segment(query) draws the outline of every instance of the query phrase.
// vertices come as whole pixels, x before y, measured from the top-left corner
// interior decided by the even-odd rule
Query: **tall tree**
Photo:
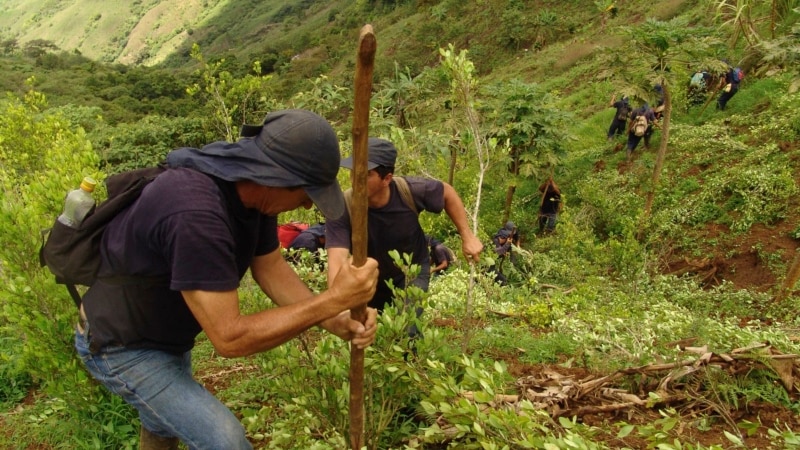
[[[501,141],[508,143],[509,151],[507,155],[508,171],[511,175],[507,189],[502,224],[510,219],[514,193],[520,179],[540,179],[545,172],[550,173],[558,163],[565,150],[565,146],[570,137],[566,131],[571,114],[556,106],[556,97],[533,83],[525,83],[515,78],[509,82],[494,86],[491,90],[496,100],[492,114],[494,122],[493,135]]]
[[[454,107],[450,110],[455,114],[460,110],[463,114],[463,119],[468,130],[470,142],[474,147],[479,169],[475,198],[475,203],[472,209],[472,225],[474,234],[478,236],[478,216],[484,177],[490,165],[492,149],[496,146],[496,139],[488,140],[481,129],[480,118],[475,105],[476,97],[477,82],[474,64],[468,59],[466,49],[457,53],[454,47],[451,43],[447,49],[439,49],[442,59],[442,67],[450,82],[451,92]],[[467,290],[466,309],[467,320],[465,324],[462,349],[466,352],[472,332],[471,324],[475,281],[475,265],[470,263],[470,282]]]

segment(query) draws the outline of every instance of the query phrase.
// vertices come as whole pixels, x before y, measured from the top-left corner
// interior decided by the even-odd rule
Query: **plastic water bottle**
[[[81,183],[79,188],[71,191],[67,194],[63,213],[58,217],[58,221],[69,227],[76,228],[79,226],[88,213],[95,205],[95,201],[92,194],[96,185],[96,181],[90,177],[85,177]]]

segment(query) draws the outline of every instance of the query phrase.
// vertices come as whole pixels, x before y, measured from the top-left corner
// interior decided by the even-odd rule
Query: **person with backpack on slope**
[[[371,136],[368,140],[368,173],[367,184],[368,206],[368,255],[378,261],[380,275],[377,290],[368,305],[380,311],[393,302],[392,292],[387,283],[390,279],[397,288],[405,288],[406,280],[403,271],[395,265],[388,253],[392,250],[412,255],[412,263],[421,266],[420,274],[410,282],[424,291],[428,289],[430,277],[430,258],[424,232],[419,222],[418,213],[423,210],[438,213],[445,211],[461,236],[463,253],[469,263],[478,261],[483,245],[470,229],[464,204],[456,191],[450,184],[434,179],[418,177],[401,177],[394,174],[397,155],[397,150],[391,141]],[[351,250],[351,223],[349,214],[344,214],[337,219],[326,222],[327,239],[326,244],[329,262],[328,281],[332,283],[341,269],[346,266]],[[352,156],[342,160],[341,166],[348,169],[354,168]],[[418,330],[412,329],[408,332],[412,338],[418,335]],[[423,309],[414,305],[418,318]]]
[[[246,356],[273,349],[317,325],[362,349],[375,342],[377,311],[369,308],[365,324],[350,318],[350,309],[366,304],[374,293],[377,282],[377,261],[370,259],[360,268],[342,260],[328,290],[314,295],[283,258],[277,235],[278,213],[316,205],[328,219],[337,218],[345,212],[344,199],[336,178],[340,161],[339,146],[335,131],[325,119],[306,110],[287,110],[268,113],[262,125],[243,127],[243,137],[235,142],[215,142],[200,148],[179,148],[166,155],[167,169],[147,185],[132,205],[113,218],[102,235],[100,275],[83,297],[80,320],[75,333],[75,348],[90,374],[138,410],[142,428],[140,449],[177,449],[180,440],[189,448],[222,449],[252,449],[241,422],[223,403],[192,377],[191,351],[200,332],[204,332],[219,355],[230,358]],[[237,290],[247,270],[262,290],[276,305],[248,315],[241,312]],[[115,282],[113,276],[125,279],[142,277],[142,282]],[[154,283],[144,282],[155,277],[164,281]]]
[[[322,223],[309,227],[298,234],[291,242],[287,248],[297,250],[303,249],[313,253],[325,248],[326,237],[325,234],[325,224],[323,223]]]
[[[694,73],[690,79],[687,88],[687,99],[690,106],[695,106],[702,105],[706,99],[707,91],[710,86],[712,76],[707,70],[699,70]]]
[[[324,249],[326,240],[324,223],[319,223],[300,232],[291,242],[288,247],[289,250],[294,250],[295,253],[301,251],[306,251],[314,254],[315,259],[318,264],[321,263],[319,254],[320,250]],[[292,260],[296,261],[299,260],[298,255],[294,254]]]
[[[643,138],[643,142],[644,148],[649,150],[652,136],[659,123],[661,115],[655,108],[651,108],[646,102],[639,111],[644,111],[647,124]],[[659,107],[663,112],[663,104]]]
[[[430,274],[435,277],[443,275],[453,261],[452,251],[448,248],[440,241],[430,235],[425,235],[430,254]]]
[[[655,120],[655,115],[652,109],[645,101],[641,107],[634,110],[631,114],[626,147],[626,155],[629,162],[633,152],[643,138],[646,138],[646,146],[649,147],[649,137],[645,136]]]
[[[744,77],[744,72],[738,67],[729,67],[729,68],[724,77],[720,78],[721,93],[717,101],[717,110],[725,110],[728,101],[738,92],[740,84]]]
[[[615,136],[620,136],[624,134],[632,108],[629,102],[629,98],[626,96],[619,101],[616,100],[616,94],[611,99],[609,106],[615,108],[616,112],[609,128],[607,135],[607,140],[609,141],[613,140]]]
[[[295,238],[303,231],[309,228],[309,224],[296,221],[292,221],[284,224],[278,225],[278,237],[282,248],[288,249]]]
[[[516,225],[513,221],[507,221],[502,228],[497,231],[493,237],[493,242],[496,246],[499,237],[504,229],[508,232],[508,242],[510,246],[515,246],[519,247],[520,241],[520,235]],[[512,251],[511,247],[509,249],[507,255],[512,264],[516,264],[516,253]]]

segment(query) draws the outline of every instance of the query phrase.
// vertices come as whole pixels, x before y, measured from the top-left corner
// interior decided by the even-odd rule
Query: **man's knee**
[[[221,449],[251,450],[252,446],[246,438],[243,426],[237,421],[221,421],[214,429],[210,448]]]

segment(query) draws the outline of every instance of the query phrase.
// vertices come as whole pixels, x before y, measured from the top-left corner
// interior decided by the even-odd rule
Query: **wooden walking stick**
[[[353,156],[352,201],[350,209],[352,231],[351,235],[353,263],[357,267],[365,264],[367,256],[367,215],[368,211],[367,188],[368,162],[368,137],[369,114],[376,44],[376,40],[371,25],[367,24],[361,28],[359,40],[354,83],[354,104],[352,128]],[[363,398],[364,364],[364,351],[351,345],[349,378],[350,386],[349,412],[351,449],[360,450],[363,445],[364,411]],[[366,322],[366,305],[351,310],[351,316],[362,323]]]
[[[709,97],[701,109],[697,116],[698,118],[702,116],[703,113],[712,100],[717,97],[717,96],[721,89],[723,85],[719,84]]]

